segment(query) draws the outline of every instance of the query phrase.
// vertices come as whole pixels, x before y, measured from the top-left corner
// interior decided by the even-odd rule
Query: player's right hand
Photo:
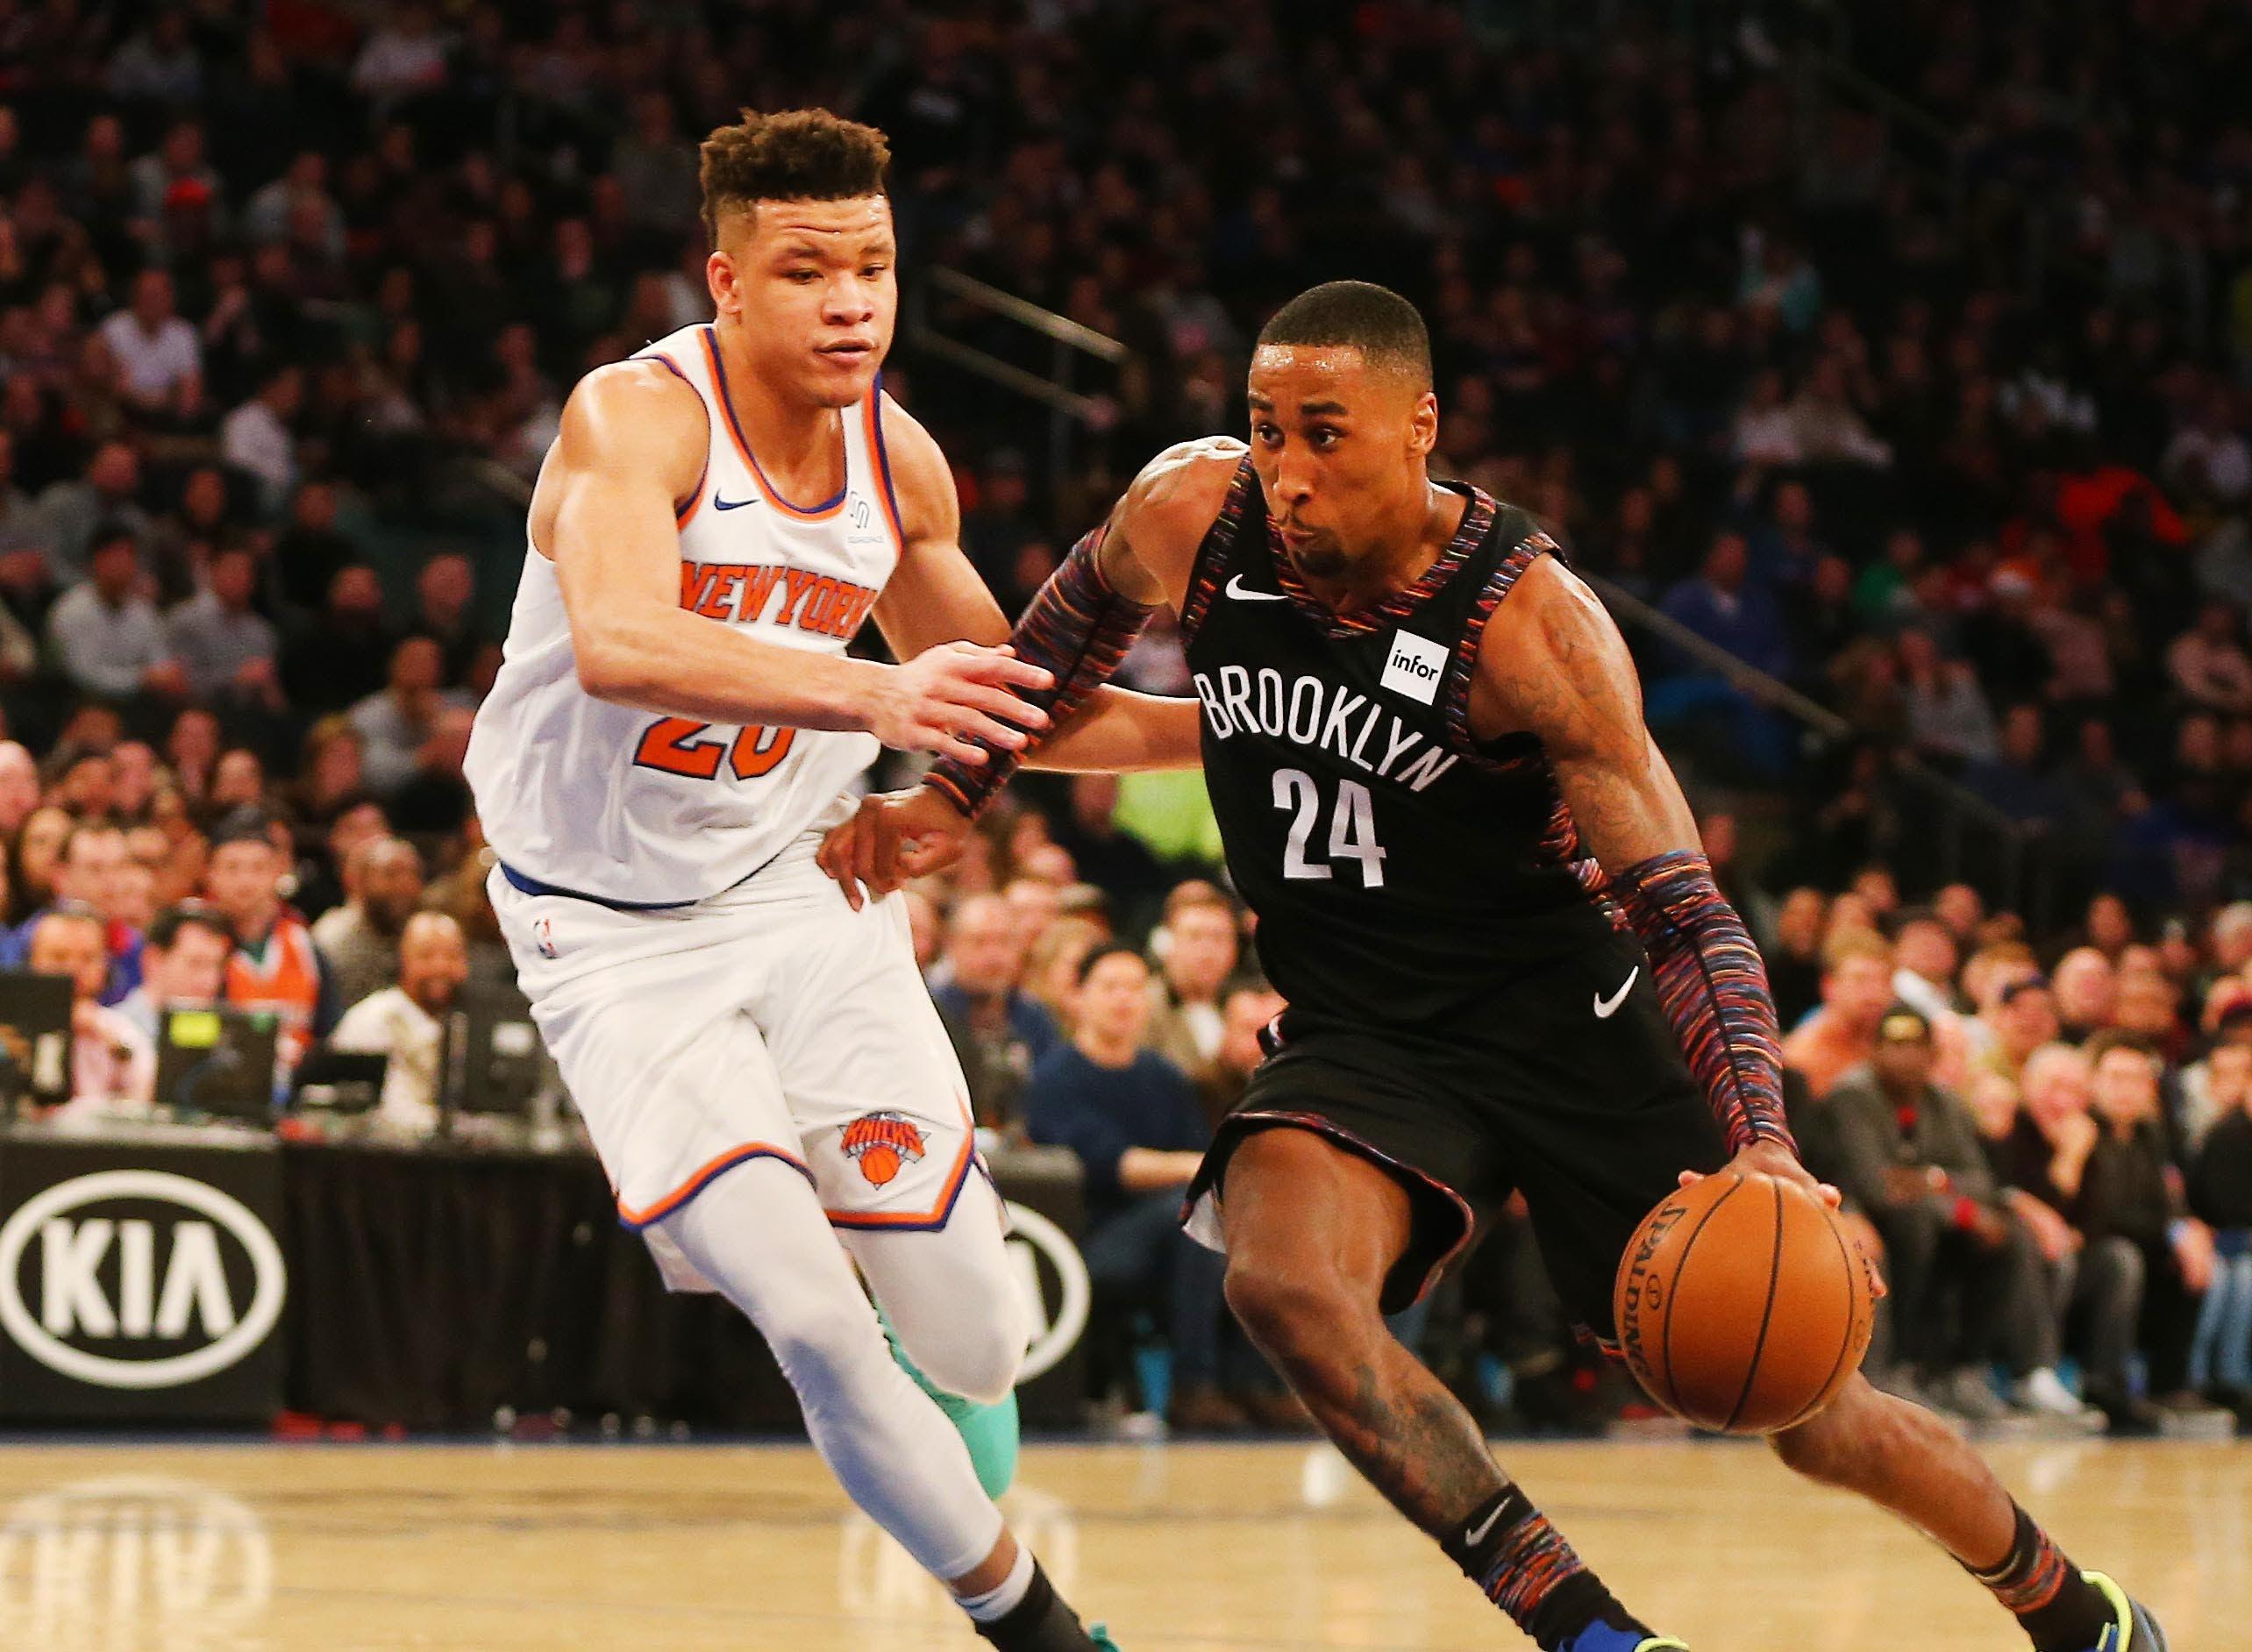
[[[853,816],[830,830],[817,854],[817,865],[840,885],[849,905],[857,912],[869,897],[891,893],[907,879],[941,871],[959,858],[973,824],[944,794],[929,787],[916,787],[902,792],[866,796]]]
[[[1020,690],[1041,691],[1053,685],[1051,673],[1018,659],[1008,646],[990,647],[959,641],[934,647],[883,673],[866,726],[883,744],[894,749],[928,751],[966,763],[983,764],[988,754],[971,737],[1008,751],[1024,748],[1029,730],[1037,733],[1049,726],[1047,713],[1020,696]]]

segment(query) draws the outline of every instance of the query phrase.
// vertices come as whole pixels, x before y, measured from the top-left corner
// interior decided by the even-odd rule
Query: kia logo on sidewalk
[[[30,1357],[61,1375],[110,1389],[146,1390],[187,1385],[225,1371],[256,1349],[275,1328],[286,1293],[286,1270],[281,1250],[264,1223],[238,1200],[199,1181],[168,1172],[120,1169],[81,1176],[42,1190],[0,1225],[0,1326]]]

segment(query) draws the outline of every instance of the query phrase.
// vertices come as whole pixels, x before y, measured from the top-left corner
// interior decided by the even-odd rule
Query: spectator
[[[2176,689],[2191,706],[2230,715],[2252,713],[2252,662],[2238,640],[2237,611],[2230,602],[2210,600],[2200,607],[2196,625],[2176,638],[2167,651],[2167,669]]]
[[[336,1002],[349,1007],[377,993],[398,975],[401,940],[410,918],[420,909],[424,890],[424,872],[420,852],[403,838],[381,836],[356,844],[345,860],[343,885],[347,902],[328,911],[312,923],[310,933],[333,982]]]
[[[2236,1412],[2241,1421],[2252,1415],[2252,1106],[2248,1106],[2245,1072],[2252,1067],[2252,1053],[2237,1047],[2231,1081],[2217,1088],[2217,1114],[2191,1160],[2188,1178],[2188,1204],[2191,1214],[2213,1228],[2215,1256],[2212,1284],[2206,1296],[2193,1338],[2187,1380],[2213,1402]]]
[[[1669,618],[1755,666],[1778,677],[1790,674],[1787,643],[1779,614],[1765,587],[1750,578],[1749,550],[1742,535],[1725,531],[1714,539],[1698,574],[1676,585],[1666,595],[1663,609]]]
[[[1064,914],[1039,931],[1028,950],[1022,974],[1022,990],[1048,1012],[1058,1029],[1067,1036],[1071,1028],[1071,1005],[1076,995],[1079,970],[1087,953],[1110,938],[1107,927],[1092,917]]]
[[[167,654],[178,664],[191,693],[204,701],[273,713],[283,709],[276,661],[277,639],[274,626],[253,608],[257,571],[255,559],[246,546],[222,547],[210,557],[206,584],[166,617]]]
[[[49,639],[66,676],[82,692],[112,700],[125,700],[143,693],[175,697],[186,694],[189,683],[169,655],[162,625],[153,605],[139,589],[139,559],[132,534],[120,525],[96,533],[89,554],[89,579],[64,593],[49,616]]]
[[[1805,1076],[1812,1098],[1823,1101],[1845,1072],[1868,1063],[1875,1055],[1878,1029],[1892,998],[1892,956],[1890,946],[1875,935],[1848,931],[1826,948],[1821,1004],[1782,1043],[1783,1062]]]
[[[1062,1042],[1046,1010],[1023,993],[1018,985],[1024,951],[1023,929],[1004,900],[990,895],[969,897],[958,905],[948,925],[941,980],[931,994],[961,1060],[978,1123],[991,1129],[1013,1129],[1021,1118],[1019,1099],[1030,1072]]]
[[[1804,887],[1790,890],[1778,908],[1773,934],[1762,947],[1781,1026],[1793,1027],[1820,1001],[1822,936],[1828,903],[1820,890]]]
[[[1199,1075],[1218,1052],[1225,1022],[1220,1003],[1222,986],[1236,968],[1240,955],[1238,919],[1233,904],[1209,886],[1199,882],[1185,885],[1166,902],[1164,927],[1152,939],[1152,951],[1159,954],[1158,976],[1151,981],[1152,1015],[1149,1035],[1150,1047],[1187,1074]]]
[[[1893,935],[1894,972],[1891,987],[1895,998],[1910,1005],[1935,1024],[1955,1019],[1954,985],[1958,961],[1956,943],[1946,925],[1929,908],[1913,908],[1898,915]]]
[[[163,1012],[172,1008],[201,1008],[221,1000],[233,937],[224,921],[199,905],[174,905],[157,913],[148,925],[142,949],[142,979],[115,1007],[118,1015],[132,1023],[153,1044],[158,1037]]]
[[[2146,1275],[2142,1253],[2129,1239],[2108,1232],[2084,1232],[2081,1222],[2085,1171],[2101,1130],[2089,1111],[2093,1068],[2087,1053],[2071,1044],[2045,1043],[2028,1057],[2022,1071],[2023,1107],[2005,1138],[1987,1143],[2016,1213],[2035,1231],[2049,1264],[2052,1307],[2063,1326],[2079,1325],[2086,1397],[2106,1413],[2113,1433],[2133,1435],[2156,1432],[2157,1412],[2131,1391],[2129,1366],[2142,1316]]]
[[[141,936],[118,914],[118,883],[128,859],[125,834],[101,819],[89,819],[71,828],[53,875],[55,903],[91,911],[103,919],[104,948],[110,969],[99,998],[106,1005],[116,1005],[140,980]],[[23,939],[27,944],[35,918],[24,928]]]
[[[15,740],[0,740],[0,837],[12,840],[39,801],[39,787],[36,762],[25,746]]]
[[[1178,1222],[1181,1193],[1199,1166],[1208,1134],[1197,1097],[1181,1071],[1146,1047],[1152,981],[1146,964],[1131,948],[1113,944],[1093,951],[1081,965],[1074,1038],[1040,1059],[1023,1091],[1024,1114],[1033,1141],[1072,1148],[1086,1172],[1087,1228],[1080,1248],[1096,1292],[1114,1307],[1140,1303],[1163,1307],[1173,1357],[1172,1422],[1185,1430],[1241,1428],[1248,1416],[1220,1392],[1218,1353],[1224,1260],[1188,1239]]]
[[[289,863],[275,840],[279,823],[253,805],[229,815],[212,835],[204,891],[215,910],[228,922],[235,942],[226,973],[226,1000],[238,1007],[273,1011],[282,1023],[278,1061],[283,1075],[293,1070],[316,1036],[333,1018],[331,996],[310,929],[283,902],[280,882]]]
[[[441,688],[442,657],[438,644],[429,637],[405,637],[393,651],[387,688],[360,701],[351,709],[350,719],[361,741],[363,772],[367,787],[380,798],[391,798],[413,778],[423,746],[437,730],[440,712],[459,701]]]
[[[490,645],[480,626],[474,609],[474,575],[469,559],[457,553],[441,553],[425,561],[417,578],[417,631],[438,643],[441,656],[440,683],[450,690],[468,687],[481,652]]]
[[[379,1114],[389,1125],[418,1134],[430,1132],[438,1123],[445,1018],[455,1003],[470,970],[466,941],[458,922],[444,913],[422,912],[410,918],[398,942],[396,981],[357,1001],[344,1012],[328,1042],[334,1050],[387,1056]]]
[[[119,393],[143,412],[182,424],[197,417],[202,407],[203,366],[196,331],[177,315],[172,275],[162,268],[143,270],[134,280],[131,307],[113,313],[103,324],[101,333],[118,367]]]
[[[73,984],[71,1101],[101,1112],[122,1105],[146,1107],[153,1099],[155,1056],[151,1043],[130,1020],[98,1001],[110,969],[101,916],[91,909],[67,904],[49,909],[34,925],[29,942],[28,967],[36,972],[67,977]]]
[[[298,471],[292,424],[303,409],[305,375],[296,362],[283,360],[270,367],[255,395],[229,413],[220,424],[220,452],[229,465],[257,479],[260,508],[268,516],[280,514],[297,484]]]
[[[54,875],[76,822],[68,810],[49,805],[33,810],[12,841],[15,855],[9,882],[17,922],[49,905],[54,899]]]
[[[70,585],[84,575],[97,528],[123,532],[138,541],[155,533],[155,520],[139,506],[139,458],[125,441],[103,441],[86,466],[86,474],[77,481],[58,481],[38,497],[49,568],[58,585]]]
[[[1990,1008],[1978,1017],[1987,1035],[1972,1063],[1974,1071],[1995,1075],[2014,1084],[2020,1081],[2025,1063],[2034,1051],[2058,1038],[2060,1032],[2053,995],[2048,980],[2035,970],[2028,960],[2021,968],[1998,982]]]
[[[1881,1233],[1899,1354],[1913,1370],[1902,1388],[1975,1421],[1992,1421],[2006,1411],[1978,1367],[1998,1356],[2017,1380],[2013,1396],[2026,1409],[2079,1422],[2093,1416],[2064,1388],[2055,1370],[2059,1350],[2039,1250],[2028,1228],[2013,1217],[1997,1188],[1971,1117],[1957,1095],[1933,1082],[1935,1050],[1930,1022],[1920,1010],[1899,1003],[1882,1017],[1871,1062],[1839,1080],[1828,1099],[1828,1137],[1836,1153],[1834,1180]],[[1963,1293],[1960,1335],[1954,1329],[1948,1300],[1957,1288]]]
[[[1069,852],[1080,876],[1106,890],[1126,914],[1144,911],[1164,894],[1167,879],[1163,867],[1143,843],[1118,828],[1115,817],[1121,787],[1118,775],[1083,774],[1072,777],[1068,813],[1054,829],[1057,842]]]
[[[1898,644],[1909,737],[1918,750],[1957,763],[1992,763],[1999,750],[1994,716],[1973,668],[1967,661],[1942,657],[1927,631],[1912,630],[1902,632]]]
[[[2178,1132],[2185,1158],[2195,1159],[2213,1125],[2234,1112],[2245,1110],[2247,1094],[2252,1094],[2252,1045],[2224,1039],[2214,1043],[2203,1058],[2184,1069],[2181,1074]],[[2252,1026],[2252,1007],[2239,1007],[2231,1026]]]
[[[1244,1094],[1251,1076],[1266,1055],[1262,1037],[1286,1006],[1281,997],[1262,980],[1237,985],[1227,993],[1222,1006],[1222,1035],[1215,1054],[1204,1066],[1197,1082],[1208,1121],[1215,1128]]]
[[[2020,825],[2047,828],[2065,817],[2070,801],[2061,787],[2043,771],[2045,726],[2040,707],[2027,701],[2009,707],[2003,718],[1998,754],[1992,759],[1970,763],[1963,771],[1963,782],[1978,795]]]
[[[2099,1126],[2083,1174],[2075,1221],[2090,1242],[2116,1235],[2135,1246],[2145,1274],[2140,1340],[2149,1361],[2149,1390],[2161,1409],[2179,1412],[2202,1411],[2204,1402],[2187,1388],[2187,1361],[2201,1296],[2212,1281],[2214,1257],[2212,1229],[2177,1208],[2160,1114],[2158,1060],[2126,1035],[2108,1032],[2090,1042],[2092,1109]]]
[[[2051,979],[2061,1036],[2070,1043],[2084,1043],[2113,1023],[2118,995],[2117,974],[2109,958],[2092,947],[2078,947],[2060,958]]]

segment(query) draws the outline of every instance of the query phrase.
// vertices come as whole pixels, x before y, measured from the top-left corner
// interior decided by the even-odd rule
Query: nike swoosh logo
[[[1639,973],[1639,965],[1630,969],[1629,974],[1617,990],[1607,999],[1598,993],[1593,999],[1593,1013],[1598,1019],[1608,1019],[1614,1014],[1622,1003]]]
[[[1226,594],[1236,600],[1251,602],[1278,602],[1289,600],[1285,593],[1252,590],[1244,586],[1241,574],[1232,577],[1226,587]]]
[[[758,503],[759,500],[756,495],[729,502],[715,493],[713,502],[715,509],[723,511],[736,509]]]
[[[1502,1506],[1497,1505],[1489,1513],[1486,1520],[1465,1534],[1465,1548],[1473,1548],[1484,1539],[1493,1528],[1502,1513]]]

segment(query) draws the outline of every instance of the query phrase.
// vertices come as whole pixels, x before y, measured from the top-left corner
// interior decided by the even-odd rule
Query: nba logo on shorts
[[[538,920],[535,926],[538,949],[543,957],[552,959],[559,958],[559,951],[552,937],[551,919],[544,916]]]
[[[1379,686],[1427,705],[1435,703],[1449,651],[1440,644],[1401,630],[1394,633]]]
[[[857,1161],[863,1175],[871,1185],[881,1187],[894,1178],[904,1164],[921,1161],[925,1155],[925,1145],[919,1128],[897,1113],[880,1112],[863,1116],[844,1127],[839,1146],[846,1157]]]

